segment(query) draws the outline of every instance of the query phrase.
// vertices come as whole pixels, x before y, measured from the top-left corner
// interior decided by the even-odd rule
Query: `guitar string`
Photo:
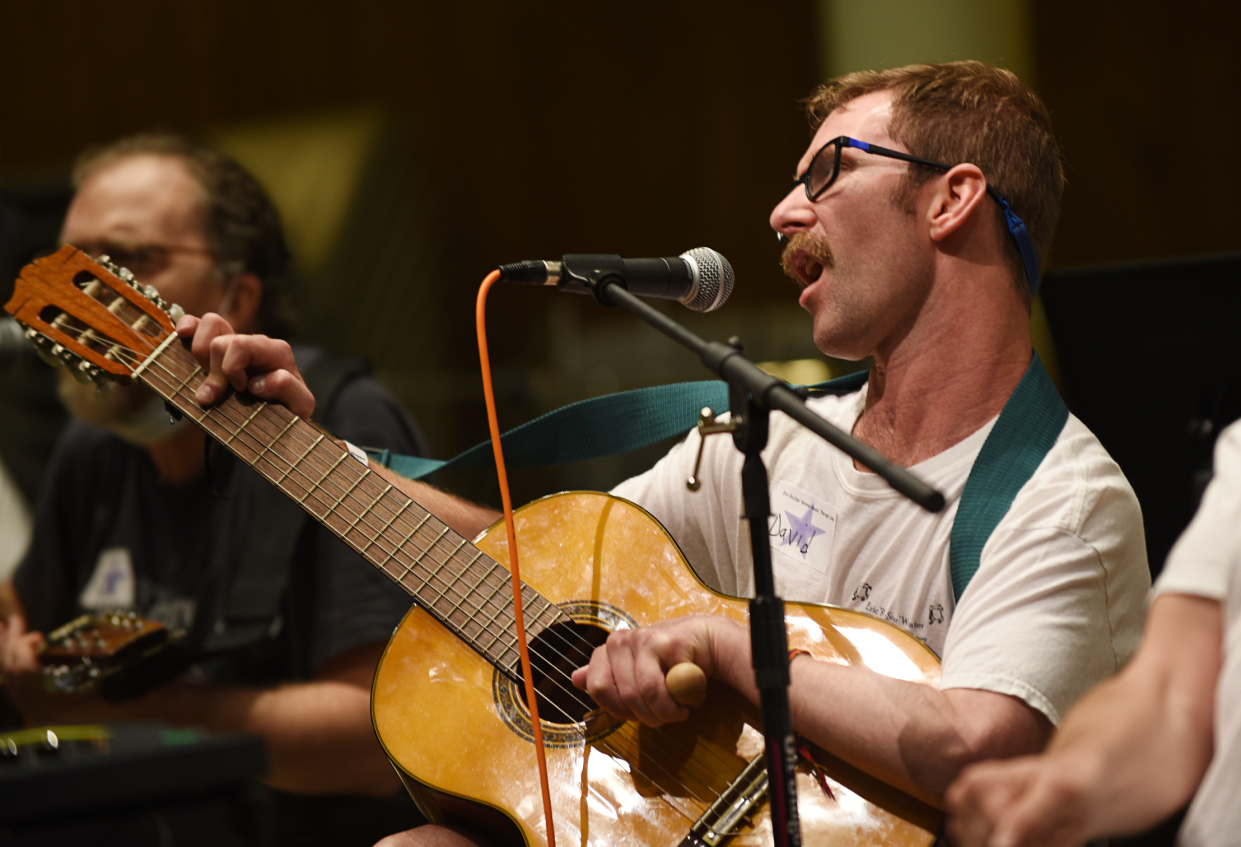
[[[330,467],[324,477],[316,482],[312,482],[311,477],[300,467],[301,461],[291,463],[288,458],[271,449],[279,439],[277,435],[277,439],[267,446],[257,450],[251,448],[256,455],[255,463],[270,456],[278,458],[285,462],[290,467],[284,473],[285,478],[290,477],[295,470],[303,476],[312,485],[306,486],[306,493],[303,499],[309,499],[317,488],[325,494],[332,494],[323,486],[324,482],[331,481]],[[425,549],[420,551],[419,555],[415,555],[412,563],[400,563],[397,554],[406,553],[404,543],[414,542],[416,546],[418,540],[416,533],[407,535],[403,543],[394,545],[394,550],[390,553],[385,550],[385,554],[391,559],[397,559],[398,563],[405,566],[406,572],[402,577],[414,575],[416,566],[424,560],[429,558],[433,564],[440,565],[440,571],[447,562],[437,562],[432,554],[437,549],[434,542]],[[578,689],[570,684],[565,684],[568,680],[569,676],[558,669],[544,656],[539,657],[551,666],[545,678],[564,692],[567,696],[576,701],[580,707],[589,710],[594,706],[593,701],[583,700]],[[216,418],[224,417],[227,422],[232,425],[234,430],[231,437],[235,438],[240,435],[246,436],[259,445],[258,439],[246,428],[247,421],[236,421],[229,416],[227,407],[216,409],[223,413],[215,416]],[[207,412],[201,410],[193,399],[192,393],[186,383],[188,379],[181,379],[179,386],[175,387],[166,383],[164,388],[176,397],[184,392],[186,401],[193,404],[192,408],[202,412],[203,418],[197,422],[202,426],[207,417]],[[358,488],[365,482],[373,482],[364,476],[358,480],[354,481],[354,485],[339,497],[335,506],[329,506],[322,497],[315,495],[321,506],[325,506],[329,512],[335,511],[344,506],[348,508],[346,501],[354,489]],[[371,536],[367,538],[371,543],[383,550],[383,546],[378,543],[380,539],[393,543],[391,539],[386,537],[385,533],[396,521],[391,521],[379,530],[379,536]],[[168,380],[177,381],[179,376],[163,361],[163,355],[154,361],[151,365],[156,365],[167,374]],[[441,574],[439,570],[432,571],[424,566],[423,570],[431,571],[431,578],[424,582],[443,599],[451,600],[444,591],[435,587],[432,578]],[[363,513],[351,512],[352,516],[356,518],[353,524],[342,532],[346,536],[351,529],[358,528],[358,524],[364,521],[366,517],[366,509]],[[322,470],[324,465],[315,466],[312,454],[315,445],[312,441],[309,450],[303,453],[303,459],[311,457],[312,470]],[[134,361],[130,364],[136,364],[140,359],[136,352],[119,345],[120,350]],[[384,491],[377,494],[368,509],[372,509],[381,502],[391,486],[387,486]],[[567,655],[563,649],[555,651],[558,658],[574,661],[579,661]],[[455,590],[460,593],[455,580],[447,585],[447,591]],[[656,762],[667,775],[676,777],[674,773],[660,763]],[[632,738],[628,739],[634,743],[634,754],[639,751],[640,742]],[[463,607],[460,602],[456,602],[456,608],[470,615],[470,610]],[[706,784],[704,779],[697,778],[709,794],[713,791]],[[275,484],[280,485],[280,481],[274,480],[267,474],[255,467]],[[302,434],[294,427],[291,431],[295,438]],[[727,760],[723,756],[719,756],[719,764],[725,764]],[[546,632],[547,637],[553,637],[559,635],[554,632]],[[494,619],[481,628],[487,630],[494,621]],[[683,783],[682,787],[692,794],[692,789]],[[382,565],[381,569],[391,577],[395,578]],[[694,797],[700,802],[711,802],[700,797]],[[547,603],[551,609],[556,609],[555,604]],[[609,737],[624,733],[615,731]],[[461,549],[459,544],[458,550],[448,556],[450,558]],[[269,463],[276,467],[275,462],[268,458]],[[148,372],[154,378],[155,374],[148,368]],[[191,372],[188,378],[195,376],[196,372]],[[283,407],[273,405],[271,408],[278,409]],[[250,462],[244,457],[240,457],[244,461]],[[270,435],[270,432],[264,432],[263,435]],[[469,594],[467,592],[463,597],[468,598]],[[481,607],[473,611],[481,611]],[[323,520],[326,524],[326,515]],[[653,729],[647,726],[648,731]],[[195,371],[200,370],[195,366]],[[502,576],[507,577],[507,572]],[[654,732],[660,732],[656,728]],[[535,615],[536,621],[539,616]],[[358,470],[367,470],[359,468]]]
[[[347,534],[360,523],[367,513],[380,503],[387,492],[392,489],[390,485],[383,491],[376,495],[369,506],[365,506],[362,514],[354,513],[355,519],[352,525],[342,530],[337,530],[333,527],[328,526],[338,532],[346,541],[350,541]],[[288,457],[280,456],[277,451],[271,451],[272,455],[277,456],[286,463],[290,465],[289,469],[284,472],[283,478],[289,477],[295,468],[299,473],[309,481],[311,480],[300,467],[301,461],[310,455],[312,467],[314,464],[314,459],[312,455],[316,443],[312,443],[301,455],[296,462],[289,462]],[[404,579],[413,573],[414,569],[413,565],[417,565],[422,558],[431,558],[432,562],[436,561],[430,554],[439,540],[445,534],[442,532],[427,550],[422,551],[422,555],[415,557],[415,562],[406,564],[406,573],[402,575],[398,581],[407,591],[410,587],[405,584]],[[318,481],[314,481],[311,485],[306,486],[306,490],[300,502],[305,502],[318,489],[325,493],[329,493],[322,483],[329,480],[332,472],[337,465],[334,465],[326,470]],[[370,476],[368,468],[366,476],[353,482],[355,483],[349,489],[342,492],[336,499],[336,504],[327,507],[327,512],[335,512],[343,505],[353,489],[358,487],[368,480],[365,478]],[[406,535],[405,539],[401,542],[391,554],[388,554],[390,559],[395,558],[397,552],[404,552],[404,544],[416,538],[416,534],[419,528],[416,528]],[[254,463],[264,457],[279,440],[280,436],[278,433],[268,445],[264,446],[261,450],[255,451],[255,458]],[[246,430],[237,428],[238,424],[236,421],[229,420],[234,426],[234,431],[230,437],[230,440]],[[393,523],[400,513],[391,516],[390,520],[380,531],[379,537],[383,539],[383,534],[389,525]],[[445,593],[434,587],[433,582],[428,581],[428,584],[431,588],[439,593],[441,598],[447,599]],[[328,506],[322,496],[316,494],[314,499],[318,500],[321,506]],[[187,406],[198,409],[197,405],[192,399],[192,394],[187,401]],[[453,559],[458,551],[460,550],[462,545],[459,545],[454,551],[447,556],[449,560]],[[569,689],[571,698],[579,699],[576,688]],[[123,311],[135,311],[127,302],[123,304]],[[208,416],[204,412],[198,421],[200,426],[204,426],[204,419]],[[389,573],[386,567],[382,566],[380,567],[391,579],[393,575]],[[448,584],[450,590],[456,590],[455,581]],[[328,523],[327,519],[328,515],[326,513],[321,520],[326,524]],[[274,483],[279,485],[278,481],[273,479],[269,475],[264,474]],[[442,569],[447,562],[438,562],[437,565]],[[169,375],[175,377],[171,370],[165,367],[163,369],[168,371]],[[276,467],[275,462],[268,458],[268,462],[274,467]],[[377,544],[378,540],[372,537],[371,544]],[[181,387],[184,387],[188,378],[182,380]],[[129,351],[133,356],[136,361],[138,356],[132,351]],[[459,602],[455,605],[459,610],[463,610]],[[179,389],[172,392],[174,396],[179,393]],[[133,324],[133,318],[129,316],[129,323]],[[322,470],[322,464],[316,468],[316,470]],[[438,572],[433,570],[432,574],[433,578]],[[251,461],[239,456],[244,461],[250,462]],[[556,604],[548,604],[554,609]],[[271,435],[271,432],[265,432],[264,435]],[[482,628],[486,630],[490,623]],[[220,415],[223,417],[227,419],[227,415]],[[339,457],[336,464],[342,460]],[[240,424],[244,428],[245,422]],[[563,651],[559,654],[564,657]],[[566,687],[560,684],[561,689]],[[192,377],[194,373],[192,373],[188,376]],[[195,372],[199,370],[196,366]],[[463,545],[466,541],[462,539]],[[100,341],[97,337],[95,341]],[[251,467],[255,466],[252,462]],[[469,597],[468,593],[464,596]]]
[[[566,683],[568,680],[568,676],[561,674],[558,677],[559,671],[553,670],[551,674],[549,674],[548,679],[558,685],[561,689],[575,698],[584,707],[589,708],[592,704],[582,700],[581,699],[576,688],[564,684],[559,680],[563,679]],[[714,790],[707,786],[705,777],[694,777],[710,795]],[[720,758],[718,764],[722,765],[726,765],[727,759]],[[245,429],[239,429],[238,432],[245,435],[250,435]],[[713,775],[721,769],[717,768],[707,772]],[[672,775],[668,768],[663,767],[661,762],[661,768],[670,775]],[[564,651],[559,651],[558,656],[565,657]],[[695,797],[701,802],[708,802],[699,797]],[[227,414],[230,410],[226,407],[223,411]],[[230,423],[236,425],[236,421],[230,419]],[[171,369],[165,368],[164,369],[169,371],[171,374]],[[556,633],[547,633],[554,636]],[[695,762],[692,758],[690,761]],[[689,786],[684,787],[689,788]]]
[[[506,587],[507,574],[488,573],[464,594],[456,583],[461,581],[462,574],[457,574],[454,580],[449,581],[445,576],[447,561],[437,561],[435,555],[429,555],[431,551],[440,552],[433,541],[426,550],[418,550],[413,562],[402,561],[402,555],[409,556],[408,550],[403,549],[406,542],[412,541],[416,548],[420,538],[409,533],[397,544],[386,533],[397,523],[390,519],[378,534],[374,533],[374,525],[369,527],[372,531],[367,538],[369,547],[377,547],[388,559],[381,564],[381,569],[397,582],[406,585],[402,580],[410,576],[419,577],[418,568],[428,571],[428,577],[421,582],[440,599],[453,603],[456,609],[471,616],[471,621],[485,634],[491,638],[493,647],[497,643],[502,643],[503,636],[511,632],[511,627],[507,628],[493,618],[481,623],[477,613],[484,611],[489,604],[488,600],[493,599],[497,591],[492,591],[490,597],[472,608],[461,600],[470,600],[470,594],[486,587],[490,583],[497,588]],[[354,528],[364,535],[369,521],[364,520],[364,516],[352,511],[346,492],[336,498],[336,505],[327,502],[327,498],[333,494],[329,487],[321,484],[325,481],[331,483],[336,482],[327,476],[317,481],[311,479],[306,473],[300,462],[290,461],[277,450],[262,447],[258,439],[254,439],[261,449],[251,451],[256,455],[257,459],[243,461],[256,461],[262,458],[267,458],[270,464],[278,471],[283,471],[283,480],[273,479],[270,473],[263,473],[274,483],[279,485],[296,471],[309,483],[302,486],[306,491],[301,500],[312,508],[326,512],[324,519],[330,516],[331,512],[342,508],[350,513],[356,518],[351,526],[341,530],[341,534],[346,535]],[[225,419],[234,429],[233,435],[241,434],[254,438],[248,430],[238,428],[238,422],[230,418],[226,412]],[[532,617],[536,620],[545,616],[548,611],[559,610],[544,598],[537,598],[544,600],[544,608]],[[372,490],[373,497],[370,507],[380,504],[386,491],[377,493]],[[426,592],[422,592],[423,596],[419,598],[425,605],[429,605],[445,614],[435,601],[427,602]],[[447,557],[456,565],[461,564],[454,556],[467,542],[461,538],[457,551]],[[177,375],[161,361],[159,366],[168,373],[171,380],[176,381]],[[390,572],[390,563],[404,568],[404,574],[394,574]],[[273,459],[279,459],[289,465],[287,469],[279,467]],[[393,545],[393,551],[385,549],[383,541]],[[429,562],[438,566],[434,569],[427,568],[424,563]],[[166,392],[177,394],[171,390],[173,386],[165,384]],[[322,466],[314,468],[314,457],[311,456],[312,469],[322,470]],[[436,582],[447,583],[446,588],[440,588]],[[454,600],[451,593],[456,593],[462,599]],[[206,424],[212,422],[205,418],[200,423]],[[474,560],[483,555],[480,550]],[[124,351],[129,353],[136,358],[132,351]],[[185,397],[189,401],[193,395]],[[494,631],[499,626],[500,633]],[[199,409],[195,403],[192,408]],[[270,436],[272,432],[263,433]],[[306,457],[305,450],[302,458]],[[285,489],[290,486],[282,485]]]
[[[571,695],[575,699],[577,699],[582,706],[586,708],[589,708],[591,704],[586,703],[580,699],[576,688],[572,688],[563,684],[557,676],[557,671],[553,670],[553,672],[548,675],[549,680]],[[233,435],[235,436],[239,434],[248,436],[253,439],[253,435],[244,428],[245,421],[241,422],[241,426],[239,427],[238,422],[229,418],[226,409],[223,416],[232,425],[234,430]],[[279,458],[286,462],[285,463],[290,465],[289,469],[285,472],[285,477],[290,476],[293,470],[295,469],[305,477],[309,481],[310,478],[296,464],[288,462],[287,458],[276,453],[273,454]],[[168,368],[164,362],[160,361],[153,363],[159,365],[161,369],[167,372],[169,379],[176,380],[177,376],[171,368]],[[342,496],[337,498],[337,505],[329,508],[333,509],[337,508],[341,505],[344,504],[349,492],[345,492]],[[188,390],[183,388],[187,380],[181,379],[180,384],[187,395],[187,402],[192,396]],[[166,384],[164,389],[175,396],[180,392],[174,390],[168,390],[172,387]],[[308,499],[310,495],[314,490],[315,486],[311,486],[307,488],[307,493],[306,498]],[[385,491],[378,495],[374,501],[372,501],[372,505],[380,501],[387,488]],[[407,565],[407,574],[412,573],[413,569]],[[399,546],[392,552],[404,552]],[[563,658],[567,658],[563,651],[559,651],[559,655]],[[430,550],[423,551],[423,556],[418,558],[425,558],[426,554],[430,552]],[[202,420],[201,418],[199,422],[201,425],[206,418],[205,412]],[[130,351],[126,351],[131,353],[132,357],[136,360],[137,356]],[[567,680],[567,676],[561,673],[560,676]],[[261,451],[254,451],[257,455],[261,455]],[[444,592],[440,591],[440,596],[445,597]],[[354,488],[358,487],[357,483],[361,480],[355,482]],[[310,454],[303,452],[303,457]],[[324,480],[321,480],[315,485],[319,485]],[[326,493],[330,493],[326,489],[322,489]],[[354,526],[356,526],[359,521],[355,521]],[[324,479],[328,479],[331,477],[325,476]],[[195,375],[192,371],[190,377]],[[199,369],[195,366],[195,372]],[[450,589],[456,586],[450,585]],[[461,608],[460,604],[458,603],[458,608]],[[382,531],[380,537],[383,538]],[[270,432],[264,434],[270,435]],[[553,607],[554,607],[554,604],[549,604]],[[346,534],[349,530],[345,530]],[[194,408],[197,408],[196,403]],[[433,556],[431,561],[434,561]],[[442,565],[444,563],[437,563]],[[275,466],[274,462],[271,463]],[[244,461],[246,459],[242,457]],[[322,502],[322,498],[319,498]],[[326,505],[324,502],[322,505]]]
[[[591,708],[594,704],[582,700],[577,689],[569,686],[569,682],[567,676],[561,676],[553,670],[548,679],[548,683],[558,686],[562,690],[568,692],[570,696],[582,704],[582,708],[587,709]],[[576,666],[585,663],[588,658],[584,655],[577,660],[572,662],[572,666]],[[721,766],[712,769],[716,771],[725,770],[724,761],[717,763]],[[507,577],[507,573],[499,570],[498,566],[492,565],[496,570]],[[564,656],[566,651],[562,649],[557,651],[557,655]],[[544,654],[546,650],[536,649],[536,654]],[[553,637],[553,642],[556,634],[554,631],[547,634]],[[549,646],[556,647],[554,643]],[[544,647],[548,646],[545,642]]]

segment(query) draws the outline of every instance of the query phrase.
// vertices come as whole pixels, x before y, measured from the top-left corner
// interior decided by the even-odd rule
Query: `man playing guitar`
[[[356,555],[231,457],[214,453],[208,473],[204,432],[184,421],[172,427],[163,400],[141,384],[117,387],[102,403],[63,370],[61,394],[76,418],[62,435],[41,492],[33,542],[10,587],[20,611],[0,623],[0,671],[24,720],[31,724],[140,720],[263,735],[271,761],[266,789],[254,791],[276,842],[301,843],[305,830],[328,840],[331,809],[371,810],[377,826],[370,838],[354,826],[355,844],[420,821],[375,739],[369,720],[369,686],[386,640],[408,605],[406,595],[381,576],[356,566]],[[289,259],[277,210],[255,179],[224,154],[179,136],[141,134],[83,154],[75,173],[76,191],[63,226],[62,240],[96,256],[106,254],[190,314],[223,314],[240,329],[280,335],[288,325],[279,304]],[[129,609],[186,633],[185,648],[207,679],[166,681],[142,695],[115,702],[95,693],[44,692],[38,651],[46,635],[85,611]],[[325,423],[362,443],[391,439],[414,452],[422,449],[414,426],[398,403],[371,378],[359,374],[340,384]],[[223,646],[229,589],[257,569],[264,572],[273,549],[295,560],[300,580],[271,598],[273,613],[257,625],[258,637]],[[319,351],[302,348],[302,367],[325,361]],[[281,542],[255,545],[255,534]],[[265,548],[264,562],[249,552]]]
[[[809,543],[789,546],[778,532],[771,540],[778,591],[785,599],[834,604],[877,614],[926,641],[944,660],[939,689],[800,656],[792,663],[791,710],[797,731],[834,755],[927,802],[940,806],[945,788],[968,763],[1038,751],[1071,703],[1097,681],[1116,672],[1136,648],[1149,581],[1138,502],[1119,469],[1080,421],[1070,415],[1059,424],[1047,452],[988,538],[967,593],[957,598],[949,575],[950,535],[969,472],[1008,402],[1026,378],[1047,379],[1030,347],[1030,303],[1055,225],[1064,178],[1046,107],[1014,75],[979,63],[962,62],[850,74],[822,85],[807,106],[816,134],[796,167],[796,182],[771,213],[770,225],[786,241],[782,266],[800,287],[800,304],[812,315],[815,344],[827,355],[854,360],[874,356],[868,382],[859,392],[811,401],[811,408],[945,492],[949,504],[940,515],[923,514],[876,478],[775,414],[765,458],[771,477],[773,520],[798,521]],[[663,674],[686,660],[756,700],[745,629],[721,618],[694,617],[614,633],[572,680],[611,714],[655,725],[691,717],[670,695]],[[740,518],[739,456],[722,438],[706,445],[704,490],[692,495],[683,488],[699,442],[693,434],[650,471],[616,489],[662,521],[707,584],[737,596],[752,592],[746,522]],[[178,324],[209,376],[196,395],[201,404],[217,402],[229,385],[308,415],[314,403],[283,345],[262,337],[235,335],[224,319],[211,315]],[[467,538],[494,522],[498,514],[425,485],[392,478],[410,496]],[[393,837],[401,843],[432,844],[478,840],[469,830],[434,825]]]

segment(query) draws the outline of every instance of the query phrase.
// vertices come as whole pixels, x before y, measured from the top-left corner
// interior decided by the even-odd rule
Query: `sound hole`
[[[529,646],[534,682],[541,720],[552,723],[571,724],[583,721],[586,713],[598,707],[587,693],[573,686],[570,678],[573,670],[588,663],[594,648],[604,643],[609,633],[597,625],[575,622],[554,625],[532,640]],[[528,708],[525,686],[518,686],[519,695]]]

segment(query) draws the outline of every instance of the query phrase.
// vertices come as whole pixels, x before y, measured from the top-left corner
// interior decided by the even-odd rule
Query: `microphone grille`
[[[682,301],[689,309],[700,312],[707,312],[720,308],[731,294],[734,283],[734,271],[727,259],[719,253],[709,248],[699,247],[681,254],[680,258],[690,264],[694,271],[695,285],[689,299]]]

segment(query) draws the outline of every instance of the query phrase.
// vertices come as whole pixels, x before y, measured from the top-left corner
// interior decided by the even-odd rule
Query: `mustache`
[[[811,276],[818,276],[817,272],[812,274],[807,267],[813,262],[825,268],[831,268],[834,263],[832,252],[826,238],[820,234],[807,231],[793,235],[784,249],[781,259],[781,266],[785,274],[795,281],[798,285],[804,285],[803,280],[797,271],[801,270]]]

